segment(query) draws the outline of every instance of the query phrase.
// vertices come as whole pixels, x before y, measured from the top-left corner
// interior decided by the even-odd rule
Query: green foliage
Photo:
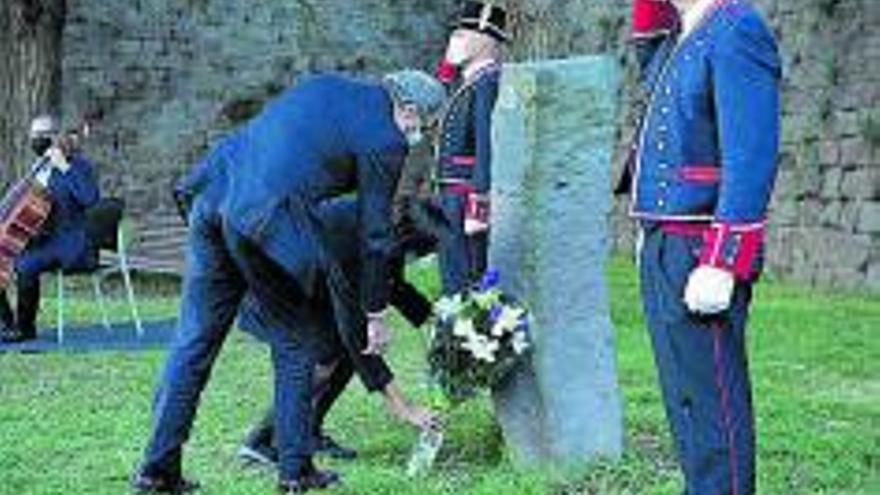
[[[876,365],[880,360],[880,302],[875,296],[816,292],[770,282],[758,286],[749,336],[759,435],[759,493],[795,495],[820,494],[849,495],[879,493],[880,481],[880,374]],[[618,259],[609,268],[621,383],[626,403],[627,452],[621,462],[603,462],[585,469],[559,466],[529,470],[516,470],[506,458],[488,399],[470,400],[452,413],[448,438],[435,473],[416,482],[404,477],[405,462],[418,434],[390,420],[377,397],[371,397],[355,384],[328,419],[331,433],[361,450],[359,461],[330,464],[344,473],[347,487],[332,493],[381,495],[498,494],[678,495],[681,488],[656,382],[649,339],[642,321],[636,277],[630,264]],[[0,474],[0,494],[59,495],[63,494],[116,495],[127,493],[126,480],[140,459],[149,428],[152,393],[164,359],[163,352],[78,354],[0,355]],[[199,419],[187,450],[185,470],[205,483],[204,493],[228,495],[273,493],[273,473],[242,468],[234,459],[235,448],[250,424],[258,419],[270,398],[270,369],[267,349],[234,332],[219,359],[202,401]],[[425,336],[396,320],[397,333],[391,360],[404,389],[418,401],[428,401],[429,393],[425,387]],[[431,264],[411,267],[412,279],[436,296],[438,284]],[[175,314],[176,300],[159,296],[143,306],[152,318]],[[84,295],[73,312],[78,320],[97,319],[98,309]],[[110,309],[124,318],[126,308],[122,302]],[[44,305],[51,324],[52,302]]]

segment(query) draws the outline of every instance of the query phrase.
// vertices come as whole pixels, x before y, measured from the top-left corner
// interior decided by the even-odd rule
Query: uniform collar
[[[724,0],[699,0],[682,15],[681,32],[679,38],[679,42],[684,40],[698,28],[717,6],[724,2]]]

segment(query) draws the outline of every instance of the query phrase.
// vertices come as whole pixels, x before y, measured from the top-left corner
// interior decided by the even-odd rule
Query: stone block
[[[862,204],[860,208],[856,229],[858,232],[875,234],[880,232],[880,201],[869,201]]]
[[[610,173],[614,140],[615,96],[619,82],[619,67],[612,57],[589,57],[514,65],[506,67],[495,116],[493,175],[493,227],[489,262],[501,271],[505,287],[528,302],[535,316],[535,347],[532,362],[495,393],[496,407],[506,438],[516,458],[528,462],[558,460],[575,462],[621,455],[623,437],[621,400],[616,374],[614,335],[610,318],[604,269],[609,251],[607,216],[611,208]]]
[[[829,167],[828,168],[824,168],[822,189],[821,194],[823,198],[836,198],[840,197],[840,189],[843,172],[839,167]]]
[[[829,141],[822,141],[819,145],[819,154],[818,152],[819,163],[824,166],[832,166],[837,165],[840,161],[840,151],[838,143],[835,141],[831,140]]]
[[[868,267],[865,279],[865,287],[869,290],[873,291],[880,292],[880,260],[873,263]]]
[[[869,164],[872,152],[870,144],[860,138],[849,138],[841,140],[840,147],[841,152],[840,161],[841,165],[850,166],[865,165]]]
[[[842,196],[851,200],[862,199],[880,199],[880,168],[871,168],[865,167],[859,169],[848,171],[844,174],[841,185],[841,192]]]

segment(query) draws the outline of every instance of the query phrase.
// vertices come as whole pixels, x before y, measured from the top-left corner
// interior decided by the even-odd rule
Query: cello
[[[53,165],[47,153],[37,159],[25,174],[12,185],[0,201],[0,290],[6,289],[13,277],[15,260],[25,248],[31,239],[39,234],[51,211],[52,203],[48,187]],[[59,135],[53,144],[67,156],[78,150],[82,139],[89,135],[90,118],[86,118],[78,128]]]

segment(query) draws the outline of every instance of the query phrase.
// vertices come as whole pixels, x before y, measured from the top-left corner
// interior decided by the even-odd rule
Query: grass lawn
[[[758,288],[749,332],[759,434],[759,494],[880,494],[880,301],[879,297],[814,292],[767,281]],[[613,298],[613,317],[617,330],[620,379],[626,403],[627,454],[620,463],[594,466],[583,471],[516,470],[507,462],[487,400],[474,401],[454,412],[448,441],[435,474],[418,481],[407,480],[402,471],[417,433],[390,421],[377,397],[368,397],[359,385],[348,392],[330,417],[329,428],[341,440],[360,449],[359,461],[333,464],[345,474],[347,487],[332,493],[413,495],[448,494],[680,494],[680,485],[665,424],[647,335],[643,325],[634,270],[626,261],[616,260],[609,269]],[[139,460],[149,430],[151,393],[164,358],[164,351],[134,353],[0,355],[0,494],[64,494],[117,495],[127,493],[127,479]],[[194,436],[187,449],[185,470],[205,484],[202,493],[224,495],[274,493],[274,474],[241,467],[233,456],[238,442],[270,398],[268,350],[235,332],[218,362],[203,401]],[[422,342],[417,333],[400,327],[391,359],[406,390],[424,398]],[[153,317],[175,314],[175,298],[156,296],[143,309]],[[76,318],[98,320],[97,307],[85,297],[75,303]],[[436,293],[436,283],[429,266],[413,270],[422,286]],[[114,312],[124,318],[125,306],[120,303]],[[52,316],[52,303],[47,301],[45,315]]]

